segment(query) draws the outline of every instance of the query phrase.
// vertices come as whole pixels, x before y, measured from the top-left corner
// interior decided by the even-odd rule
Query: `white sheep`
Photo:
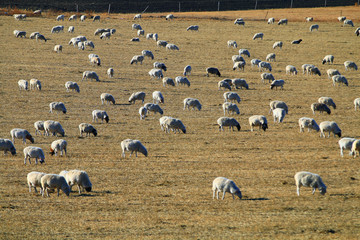
[[[41,178],[46,174],[42,172],[36,172],[34,171],[27,174],[27,181],[29,189],[29,192],[31,192],[31,187],[33,187],[35,191],[36,194],[37,192],[37,191],[36,187],[40,187],[40,194],[42,194],[43,190],[41,186]]]
[[[51,102],[49,105],[50,108],[49,113],[53,113],[53,111],[56,111],[56,113],[60,112],[64,112],[62,113],[66,114],[67,110],[63,102]]]
[[[157,103],[161,102],[159,103],[164,103],[164,98],[161,92],[159,91],[154,91],[152,94],[153,99],[153,103],[159,104]]]
[[[328,132],[328,139],[330,136],[331,131],[334,135],[335,138],[335,135],[338,135],[338,137],[341,137],[341,130],[337,124],[336,122],[332,121],[323,121],[325,122],[321,122],[319,126],[320,126],[320,132],[321,130],[320,137],[326,137],[324,132]]]
[[[353,142],[357,140],[354,138],[345,137],[341,139],[338,142],[340,149],[340,154],[343,158],[343,150],[350,150],[349,155],[352,155],[351,149],[352,149]]]
[[[93,22],[97,21],[100,22],[100,16],[98,15],[96,15],[91,18],[93,18]]]
[[[329,63],[333,64],[334,58],[334,56],[332,55],[326,55],[323,59],[322,64]]]
[[[168,43],[166,46],[166,49],[169,50],[179,50],[179,47],[177,45]]]
[[[312,25],[311,25],[309,29],[311,33],[313,30],[317,30],[318,32],[319,26],[318,24],[314,24]]]
[[[238,61],[240,62],[235,62],[233,66],[233,70],[240,69],[242,69],[244,72],[246,63],[245,61]]]
[[[252,39],[254,40],[260,38],[262,41],[263,39],[264,34],[260,32],[261,33],[256,33],[253,37]]]
[[[136,100],[141,100],[142,102],[142,104],[144,104],[144,100],[145,100],[146,93],[141,91],[142,92],[138,92],[132,93],[132,94],[129,99],[129,103],[134,104],[135,104]]]
[[[37,32],[36,31],[34,38],[35,36],[36,41],[41,40],[43,40],[45,43],[48,39],[45,38],[45,36]],[[31,34],[30,37],[31,39]],[[32,34],[34,34],[33,32]]]
[[[139,108],[139,110],[140,120],[144,120],[147,114],[147,109],[146,108],[142,106],[142,107]]]
[[[105,112],[107,111],[101,110],[93,110],[92,114],[93,122],[97,122],[98,119],[101,119],[102,124],[104,119],[105,120],[107,124],[109,121],[109,117],[107,113]]]
[[[85,43],[80,41],[77,43],[77,45],[79,50],[85,50]]]
[[[166,116],[162,116],[159,120],[159,121],[161,128],[162,131],[166,131],[166,128],[165,123],[166,119],[171,118],[173,117]]]
[[[91,192],[92,188],[92,183],[91,183],[88,175],[85,171],[77,170],[73,170],[65,171],[66,170],[59,172],[59,175],[64,177],[66,181],[70,188],[70,193],[71,191],[72,186],[77,185],[79,194],[81,194],[81,190],[88,192]]]
[[[34,32],[30,34],[29,38],[32,39],[36,39],[36,36],[40,34],[39,32]]]
[[[269,81],[270,84],[273,80],[275,80],[274,76],[270,73],[265,73],[267,72],[261,74],[261,79],[264,84],[265,80],[265,79]]]
[[[45,135],[44,122],[42,121],[38,121],[34,123],[35,131],[36,136],[38,132],[40,134],[41,136],[41,134],[40,130],[44,131],[44,135]]]
[[[345,61],[344,63],[345,69],[346,71],[350,69],[357,70],[358,70],[358,68],[355,62],[351,61]]]
[[[312,194],[314,194],[317,187],[319,189],[320,193],[320,194],[324,195],[326,192],[327,187],[326,187],[321,178],[318,174],[302,171],[303,172],[297,172],[294,177],[296,186],[297,188],[297,195],[300,196],[300,188],[301,186],[310,187],[313,189]]]
[[[137,158],[137,152],[139,152],[143,154],[146,158],[148,156],[148,152],[144,145],[138,140],[126,139],[121,142],[122,153],[122,157],[125,158],[125,151],[130,151],[130,158],[132,154],[134,151]]]
[[[321,113],[325,111],[326,112],[328,113],[326,114],[331,114],[331,110],[330,109],[326,104],[322,103],[313,103],[311,106],[311,110],[312,110],[314,115],[315,115],[315,111],[319,111]]]
[[[268,62],[272,61],[276,61],[275,57],[276,59],[276,54],[275,53],[271,53],[266,56],[266,61],[270,61]]]
[[[274,24],[275,20],[276,19],[272,17],[268,19],[267,24]]]
[[[44,125],[45,135],[48,136],[49,136],[49,133],[52,133],[53,136],[55,136],[55,134],[59,134],[63,137],[65,136],[65,132],[60,123],[56,121],[48,120],[46,121],[44,121]]]
[[[188,27],[187,30],[187,31],[191,30],[192,31],[198,31],[199,30],[199,26],[197,25],[192,25]]]
[[[161,69],[157,69],[155,68],[153,69],[152,69],[148,72],[152,80],[152,78],[157,78],[159,79],[164,77]]]
[[[151,58],[153,60],[154,59],[154,55],[153,55],[152,51],[148,50],[143,50],[142,53],[143,56],[146,57],[144,56]]]
[[[166,47],[168,43],[167,42],[167,41],[162,40],[158,40],[157,42],[157,46],[160,47]]]
[[[141,19],[141,14],[136,14],[133,19],[133,20],[140,19]]]
[[[287,25],[288,24],[288,20],[286,19],[281,19],[278,21],[278,25],[285,25],[283,24]]]
[[[303,64],[302,66],[303,74],[305,74],[305,72],[308,76],[309,72],[308,71],[310,67],[315,67],[315,65],[309,64]]]
[[[69,33],[73,33],[75,29],[74,26],[69,26],[68,31]]]
[[[86,17],[86,15],[82,15],[81,14],[80,19],[81,22],[85,21]]]
[[[226,111],[229,115],[231,113],[240,114],[240,111],[237,105],[233,103],[227,102],[225,102],[222,106],[224,112],[224,116],[226,115]]]
[[[107,93],[102,93],[100,96],[100,98],[103,105],[106,100],[106,104],[109,104],[110,106],[110,102],[114,103],[112,104],[115,105],[115,99],[111,94]]]
[[[318,100],[319,103],[321,103],[325,104],[329,106],[331,106],[335,109],[336,109],[336,105],[332,98],[330,97],[320,97]]]
[[[24,154],[24,164],[26,164],[27,157],[30,165],[31,163],[30,158],[35,158],[35,164],[39,163],[38,162],[38,159],[40,159],[40,162],[41,164],[45,162],[45,156],[43,150],[41,148],[32,146],[27,146],[29,147],[24,148],[23,152]]]
[[[62,139],[58,139],[58,140],[53,141],[50,148],[50,154],[53,155],[57,156],[58,152],[60,152],[60,155],[63,156],[63,152],[64,150],[66,156],[67,154],[67,150],[66,152],[67,145],[67,141]]]
[[[355,33],[358,37],[360,34],[360,27],[359,27],[355,30]]]
[[[106,39],[104,40],[109,39],[110,39],[111,35],[111,33],[109,32],[104,32],[100,35],[100,39]]]
[[[40,80],[36,79],[31,79],[30,82],[30,90],[33,90],[31,89],[35,90],[38,89],[36,90],[41,90],[41,84]]]
[[[134,23],[133,25],[132,23],[132,30],[142,30],[142,27],[138,24]]]
[[[92,80],[94,79],[94,80],[98,82],[99,81],[100,81],[98,76],[96,72],[92,71],[84,71],[83,73],[82,82],[85,78],[87,80],[88,78]]]
[[[21,38],[26,38],[26,32],[25,31],[21,31],[15,30],[14,33],[16,38],[20,37]]]
[[[153,65],[154,68],[159,69],[166,71],[167,71],[167,68],[165,64],[161,62],[154,62]]]
[[[266,117],[262,115],[254,115],[249,118],[249,122],[251,129],[252,132],[254,126],[259,126],[259,130],[262,129],[264,130],[262,131],[266,131],[267,128],[268,130],[268,126]]]
[[[168,77],[166,77],[162,79],[163,84],[164,88],[166,85],[175,86],[175,83],[173,79]]]
[[[133,57],[130,62],[131,66],[134,62],[136,65],[139,61],[142,66],[142,63],[143,59],[144,61],[144,56],[142,55],[137,55],[133,56]]]
[[[268,62],[262,61],[258,63],[259,70],[260,72],[266,69],[267,70],[270,72],[272,71],[272,68],[270,63]]]
[[[41,179],[41,185],[43,190],[42,195],[44,198],[45,196],[45,192],[47,196],[50,197],[49,192],[49,190],[56,189],[57,189],[57,194],[59,197],[60,188],[68,197],[70,193],[70,188],[66,181],[66,179],[62,176],[55,174],[45,174]]]
[[[221,88],[224,88],[224,90],[227,89],[231,91],[231,87],[229,83],[226,81],[222,80],[218,82],[218,90],[221,90]]]
[[[185,98],[183,102],[184,104],[184,109],[183,109],[184,111],[187,107],[189,111],[191,106],[193,110],[196,108],[200,111],[202,108],[202,106],[199,100],[194,98]]]
[[[342,21],[346,20],[346,17],[344,16],[340,16],[337,18],[339,22],[344,22]]]
[[[336,75],[332,77],[333,85],[334,86],[337,84],[335,83],[340,83],[338,84],[340,87],[340,84],[346,84],[344,85],[348,86],[348,82],[345,76],[341,75]]]
[[[250,59],[250,52],[246,49],[240,49],[239,52],[240,57],[241,55],[245,55],[249,57]]]
[[[312,65],[313,66],[307,66],[306,69],[307,73],[311,75],[317,75],[321,76],[321,72],[320,71],[317,67]]]
[[[223,95],[226,103],[229,99],[230,102],[235,101],[237,101],[239,104],[241,100],[239,95],[237,93],[233,92],[225,92]]]
[[[152,38],[154,41],[158,41],[158,34],[157,33],[153,33]]]
[[[93,57],[90,59],[90,63],[92,63],[99,66],[101,65],[101,61],[99,57]]]
[[[7,139],[0,138],[0,151],[4,151],[4,155],[9,151],[12,155],[16,155],[16,147],[15,149],[14,145],[11,140]]]
[[[231,82],[234,87],[235,85],[235,89],[240,89],[238,88],[242,89],[244,87],[245,89],[249,89],[249,87],[245,79],[243,79],[235,78],[234,80],[233,78]]]
[[[280,79],[281,80],[276,80],[272,81],[271,86],[270,84],[270,89],[273,89],[275,86],[277,91],[277,87],[281,87],[281,90],[283,90],[283,86],[285,82],[284,80]]]
[[[19,80],[18,82],[18,86],[20,91],[23,90],[28,90],[28,84],[29,86],[28,81],[24,80]]]
[[[110,29],[107,29],[99,28],[95,30],[94,34],[95,36],[100,35],[104,32],[110,32]]]
[[[314,119],[313,118],[303,117],[298,120],[298,121],[300,129],[300,132],[304,132],[304,129],[307,128],[308,128],[308,132],[312,131],[310,130],[312,129],[318,132],[319,132],[320,129],[318,125]]]
[[[178,87],[181,83],[181,85],[188,85],[186,86],[190,87],[190,80],[189,82],[188,78],[180,76],[177,76],[175,79],[175,81]]]
[[[169,21],[174,19],[174,15],[172,14],[168,14],[165,18],[166,20],[170,20]]]
[[[295,75],[297,75],[298,72],[295,66],[291,65],[287,65],[285,71],[286,69],[286,74]]]
[[[230,47],[237,48],[238,45],[237,44],[235,40],[230,40],[227,42],[227,46]]]
[[[66,91],[68,92],[71,90],[69,89],[74,90],[79,93],[80,93],[80,89],[78,84],[75,82],[69,81],[68,80],[65,84]]]
[[[333,76],[337,75],[341,75],[341,73],[336,69],[328,69],[327,72],[328,77],[330,80]]]
[[[360,109],[360,98],[356,98],[354,101],[355,109],[355,111],[357,111],[357,107],[359,107]]]
[[[10,131],[10,134],[12,138],[12,142],[14,143],[15,138],[20,139],[22,139],[24,144],[26,144],[26,139],[27,139],[32,143],[34,143],[34,139],[30,133],[26,130],[24,129],[15,128]]]
[[[281,50],[282,49],[283,43],[282,41],[278,41],[273,44],[273,49],[277,48],[278,46]]]
[[[114,74],[114,69],[112,68],[108,68],[107,73],[107,74],[109,78],[113,78]]]
[[[187,76],[191,75],[191,71],[192,69],[190,65],[188,65],[184,67],[183,75],[186,76]]]
[[[276,108],[273,110],[273,114],[274,122],[278,122],[279,123],[283,122],[284,116],[285,118],[286,113],[285,109],[281,108]]]
[[[144,106],[148,111],[148,113],[153,112],[154,112],[154,114],[158,112],[161,115],[163,115],[163,111],[159,105],[157,104],[150,103],[146,103]]]
[[[235,118],[225,117],[220,117],[217,121],[218,126],[219,124],[219,131],[224,131],[223,127],[225,126],[229,126],[229,130],[231,131],[232,129],[234,132],[234,127],[236,127],[239,132],[241,128],[241,127],[239,123]]]
[[[177,131],[178,132],[180,133],[180,129],[185,135],[186,133],[186,128],[184,124],[183,124],[181,120],[174,118],[168,117],[170,118],[166,118],[164,122],[165,129],[165,132],[169,133],[171,129],[175,135]]]
[[[84,44],[86,48],[87,46],[93,49],[95,48],[95,46],[93,42],[91,41],[85,41]]]
[[[305,17],[305,21],[308,22],[312,22],[313,21],[313,17]]]
[[[227,192],[232,194],[233,198],[234,199],[235,199],[235,195],[242,199],[242,194],[240,190],[233,181],[224,177],[218,177],[214,179],[212,188],[213,194],[213,199],[214,199],[216,194],[218,200],[219,198],[219,192],[223,192],[222,199],[223,201],[224,199],[226,191]]]
[[[150,40],[153,39],[153,33],[149,33],[146,35],[146,39]]]
[[[343,26],[350,25],[348,26],[354,27],[354,25],[352,21],[353,20],[347,19],[345,19],[343,23]]]
[[[245,62],[245,60],[242,56],[238,55],[233,55],[232,58],[233,63],[243,61],[241,62]]]
[[[75,21],[77,19],[77,15],[71,15],[68,20],[71,21]]]
[[[234,23],[236,25],[241,25],[245,26],[245,22],[244,22],[243,18],[239,18],[235,20]]]
[[[90,137],[91,132],[94,136],[95,138],[97,135],[97,131],[91,124],[87,123],[82,123],[80,124],[79,125],[80,137],[83,137],[83,133],[85,133],[85,136],[89,136]]]
[[[352,145],[351,149],[351,153],[350,154],[354,156],[355,159],[356,156],[356,152],[357,150],[360,156],[360,140],[355,140]]]
[[[51,33],[58,33],[63,32],[64,28],[64,26],[60,25],[56,26],[55,26],[51,29]]]
[[[144,36],[145,35],[145,31],[143,30],[138,30],[137,32],[137,36]]]
[[[287,104],[283,101],[273,100],[275,101],[271,101],[269,105],[270,105],[270,109],[269,114],[275,109],[277,108],[281,108],[284,109],[286,114],[288,114],[288,108]]]

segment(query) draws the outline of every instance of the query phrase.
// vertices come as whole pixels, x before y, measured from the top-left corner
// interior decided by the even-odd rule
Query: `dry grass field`
[[[34,144],[15,141],[17,156],[6,155],[1,158],[0,183],[0,239],[263,239],[358,239],[360,234],[360,158],[352,158],[346,149],[343,159],[339,154],[338,137],[320,138],[317,132],[299,133],[298,119],[305,116],[312,117],[319,123],[327,120],[336,121],[342,130],[342,136],[360,138],[359,113],[354,111],[354,99],[360,96],[360,71],[345,71],[343,63],[348,59],[360,63],[358,41],[353,28],[341,26],[330,12],[356,12],[358,8],[345,8],[313,9],[297,14],[300,20],[310,15],[315,19],[312,24],[304,21],[290,22],[287,26],[269,25],[264,21],[247,21],[245,27],[234,26],[233,19],[246,15],[250,19],[249,11],[228,13],[209,13],[213,19],[182,18],[169,22],[157,17],[146,17],[139,21],[146,33],[157,32],[160,39],[179,45],[180,51],[169,51],[157,47],[155,41],[140,37],[140,42],[128,41],[137,34],[131,30],[132,16],[113,15],[99,22],[57,22],[52,18],[29,18],[25,21],[17,21],[12,17],[0,16],[0,107],[0,138],[10,138],[10,129],[21,128],[29,130],[35,138]],[[62,193],[46,198],[27,190],[26,175],[32,171],[55,173],[72,169],[86,170],[93,184],[93,191],[79,195],[75,186],[69,197]],[[241,131],[219,132],[216,120],[222,116],[223,90],[218,90],[217,82],[225,78],[244,78],[249,84],[249,90],[235,90],[243,100],[238,104],[241,114],[234,117],[241,123]],[[187,128],[187,134],[163,133],[159,125],[159,114],[150,114],[145,121],[140,121],[138,111],[142,103],[130,105],[128,99],[132,92],[146,91],[146,102],[152,102],[151,93],[159,89],[165,96],[164,115],[181,119]],[[50,143],[59,137],[35,136],[34,122],[39,120],[57,120],[65,129],[65,139],[68,143],[68,155],[64,157],[49,156]],[[173,78],[180,75],[187,64],[192,65],[191,86],[163,87],[160,79],[151,80],[148,74],[154,61],[165,62],[168,68],[164,75]],[[266,54],[276,52],[276,62],[272,63],[274,78],[286,80],[284,90],[270,90],[269,83],[262,83],[258,69],[249,67],[251,58],[265,59]],[[320,174],[328,188],[325,197],[317,192],[312,196],[310,188],[301,188],[301,196],[297,196],[293,176],[297,171],[308,171]],[[224,200],[212,200],[212,180],[219,176],[230,178],[240,187],[244,198],[234,200],[228,193]],[[110,118],[110,123],[93,123],[99,132],[97,137],[79,137],[78,125],[83,122],[92,123],[91,112],[96,109],[106,110]],[[147,159],[143,155],[121,158],[120,142],[126,138],[139,139],[149,151]],[[46,153],[45,164],[23,164],[23,148],[30,145],[41,147]],[[283,123],[274,123],[268,106],[271,100],[284,100],[290,108]],[[314,116],[309,106],[322,96],[332,97],[337,105],[330,115],[318,113]],[[233,71],[231,56],[237,54],[240,48],[248,48],[252,56],[246,59],[245,71]],[[251,133],[248,118],[257,114],[266,115],[270,128],[265,132],[256,130]],[[95,43],[95,49],[82,51],[67,44],[71,38],[82,34]],[[42,91],[18,91],[17,80],[38,78],[43,84]],[[348,78],[349,86],[333,86],[326,74],[328,68],[336,68]],[[201,111],[183,111],[183,99],[188,97],[198,98],[204,106]],[[154,52],[155,60],[145,59],[142,65],[129,65],[132,56],[140,54],[145,48]],[[102,40],[92,34],[99,27],[118,29],[110,40]],[[301,64],[316,64],[322,73],[321,77],[302,75]],[[49,103],[54,101],[64,102],[68,110],[66,114],[49,113]],[[84,70],[95,70],[99,75],[101,82],[81,81]],[[116,105],[101,105],[100,93],[111,93],[116,99]],[[81,93],[66,92],[64,85],[66,81],[79,82]],[[28,39],[30,32],[40,32],[50,39],[46,43]],[[89,53],[97,53],[103,62],[101,67],[90,65],[88,58]],[[210,66],[218,67],[223,76],[205,76],[205,69]],[[297,76],[285,75],[285,67],[290,64],[296,66],[299,72]],[[322,65],[321,61],[327,53],[335,56],[334,65]],[[65,25],[65,33],[50,34],[51,28],[60,24]],[[16,29],[27,32],[27,39],[16,39],[12,32]],[[200,26],[199,32],[187,32],[186,28],[194,23]],[[268,16],[286,16],[283,10],[271,10]],[[240,47],[236,49],[227,47],[227,40],[236,40]],[[115,77],[110,79],[105,75],[108,67],[114,67]],[[273,50],[272,46],[275,41],[284,41],[284,48]],[[52,48],[57,44],[63,44],[63,53],[55,54]],[[264,39],[252,41],[252,36],[258,32],[264,32]],[[320,24],[319,31],[309,32],[309,26],[314,23]],[[290,45],[291,40],[303,38],[301,45]],[[329,12],[328,18],[317,23],[317,15],[325,16]],[[265,11],[253,11],[254,17],[257,13],[263,20]],[[66,31],[70,25],[75,26],[75,34]],[[356,27],[360,24],[353,16]]]

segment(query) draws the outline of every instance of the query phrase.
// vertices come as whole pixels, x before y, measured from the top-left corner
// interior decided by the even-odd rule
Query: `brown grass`
[[[136,35],[131,29],[130,17],[112,16],[99,22],[60,22],[67,28],[71,25],[75,26],[75,33],[50,34],[51,27],[60,24],[52,18],[29,18],[25,21],[16,21],[11,17],[1,16],[0,106],[0,137],[10,138],[9,131],[17,126],[34,132],[33,122],[50,119],[60,121],[66,132],[64,139],[68,142],[68,157],[51,157],[48,152],[54,137],[35,136],[35,145],[46,150],[46,163],[42,165],[23,165],[23,143],[16,139],[17,156],[6,155],[2,159],[0,181],[0,239],[120,239],[219,239],[357,239],[360,233],[359,204],[359,160],[347,156],[340,158],[336,137],[321,139],[318,133],[299,133],[297,120],[304,116],[313,117],[309,106],[321,96],[331,96],[339,107],[330,115],[316,114],[315,121],[335,120],[345,135],[360,138],[358,113],[354,112],[353,100],[359,96],[360,80],[358,72],[344,70],[343,62],[347,60],[360,61],[356,46],[358,39],[354,34],[354,28],[343,27],[337,22],[321,22],[319,32],[309,33],[310,23],[289,21],[288,26],[268,25],[264,22],[247,21],[245,28],[234,26],[232,22],[207,19],[177,19],[171,22],[158,18],[140,20],[146,32],[157,32],[161,38],[180,46],[180,52],[171,52],[157,48],[154,41],[142,38],[138,44],[128,41]],[[93,184],[93,192],[80,195],[74,190],[69,197],[53,194],[48,199],[27,191],[26,174],[32,171],[56,173],[66,169],[81,169],[87,171]],[[251,90],[235,90],[241,95],[240,116],[236,116],[242,127],[241,132],[219,132],[215,121],[222,116],[223,91],[217,90],[217,82],[224,78],[246,78]],[[187,127],[187,134],[166,134],[159,129],[159,115],[151,115],[144,121],[139,120],[138,110],[141,104],[128,105],[128,98],[133,91],[146,91],[146,102],[151,102],[151,92],[159,90],[165,95],[164,115],[180,118]],[[194,70],[190,77],[191,87],[163,87],[160,80],[150,80],[148,73],[154,62],[146,58],[143,65],[129,65],[130,58],[147,48],[155,53],[155,60],[167,63],[168,70],[164,75],[174,78],[182,73],[183,67],[190,63]],[[261,84],[259,71],[250,67],[251,58],[264,59],[269,52],[276,52],[277,60],[273,65],[275,78],[286,80],[284,91],[269,90],[269,84]],[[297,197],[293,177],[295,173],[304,170],[320,174],[328,188],[326,196],[312,195],[310,189],[302,187],[302,195]],[[228,194],[224,201],[212,199],[211,183],[216,176],[223,176],[233,179],[241,189],[245,200],[232,200]],[[79,138],[78,124],[92,121],[91,112],[95,109],[105,109],[111,118],[109,124],[94,123],[99,137]],[[149,150],[149,158],[142,156],[121,159],[120,141],[127,138],[140,139]],[[239,50],[227,48],[226,41],[235,39],[241,48],[248,48],[253,56],[247,61],[245,72],[233,71],[231,57]],[[288,103],[289,113],[282,124],[275,124],[268,113],[270,100],[282,100]],[[303,63],[312,63],[320,68],[323,76],[285,76],[285,65],[292,64],[300,71]],[[251,131],[247,119],[256,113],[268,116],[269,128],[267,132]],[[70,38],[81,34],[86,36],[95,43],[95,50],[81,51],[67,44]],[[16,39],[11,32],[16,29],[31,32],[39,31],[52,40],[45,43],[27,39]],[[18,92],[17,80],[37,78],[43,83],[43,91]],[[349,79],[349,87],[333,85],[324,72],[329,68],[336,68]],[[265,11],[257,11],[254,18],[246,11],[233,13],[211,13],[210,17],[235,19],[239,17],[264,19]],[[183,111],[182,100],[187,97],[196,97],[204,104],[201,111]],[[117,32],[110,40],[102,41],[92,33],[99,27],[117,28]],[[345,8],[328,8],[304,15],[298,18],[310,15],[316,19],[333,11],[331,21],[339,15],[334,13],[343,9],[343,15],[349,16]],[[53,101],[63,101],[68,109],[68,114],[49,114],[48,104]],[[102,82],[80,82],[84,70],[96,70]],[[117,105],[101,105],[100,95],[104,92],[112,93],[116,99]],[[81,89],[80,94],[65,91],[65,81],[77,81]],[[89,53],[98,53],[102,60],[102,67],[91,66],[87,57]],[[205,76],[205,68],[210,66],[219,67],[222,78]],[[322,65],[321,60],[327,53],[336,56],[334,65]],[[253,33],[264,32],[264,41],[251,41]],[[115,68],[115,79],[108,79],[105,74],[108,67]],[[200,32],[186,32],[186,26],[199,24]],[[284,42],[284,49],[272,49],[272,43],[280,40]],[[63,53],[56,54],[52,51],[55,44],[63,44]],[[299,45],[290,45],[290,41],[299,38],[305,40]],[[282,11],[270,10],[269,16],[282,16]]]

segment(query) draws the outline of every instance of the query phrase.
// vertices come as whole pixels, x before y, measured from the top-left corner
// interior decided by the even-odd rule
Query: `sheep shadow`
[[[112,105],[123,106],[128,106],[133,104],[130,103],[117,103]]]
[[[250,201],[260,201],[271,200],[268,198],[249,198],[247,199],[242,199],[243,201],[247,201],[245,200]]]
[[[83,193],[76,195],[72,195],[72,196],[77,198],[78,197],[94,197],[98,196],[94,194],[95,195],[90,194]]]

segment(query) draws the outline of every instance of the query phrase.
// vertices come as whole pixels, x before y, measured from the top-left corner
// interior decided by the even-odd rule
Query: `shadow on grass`
[[[243,201],[247,201],[245,200],[250,201],[257,201],[270,200],[269,198],[248,198],[246,199],[242,199]]]

